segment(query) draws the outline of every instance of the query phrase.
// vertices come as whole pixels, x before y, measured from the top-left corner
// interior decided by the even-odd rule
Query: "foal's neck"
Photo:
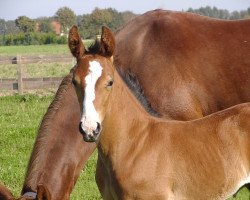
[[[115,71],[114,78],[115,84],[114,82],[114,86],[111,96],[112,94],[111,103],[112,101],[111,108],[111,109],[115,109],[117,108],[121,109],[127,113],[127,111],[131,111],[130,115],[131,117],[135,116],[138,117],[142,117],[140,116],[147,117],[151,115],[146,111],[146,110],[144,107],[142,102],[140,102],[134,94],[134,93],[124,81],[116,70]]]
[[[102,134],[100,139],[100,143],[105,154],[107,154],[111,151],[115,151],[113,148],[122,142],[126,142],[127,138],[136,139],[136,133],[135,129],[139,129],[149,123],[151,116],[144,108],[134,95],[120,76],[117,71],[115,71],[114,78],[114,85],[110,94],[108,107],[105,116],[103,123],[103,127]]]

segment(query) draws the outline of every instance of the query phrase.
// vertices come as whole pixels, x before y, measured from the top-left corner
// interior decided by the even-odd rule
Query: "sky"
[[[250,7],[250,0],[0,0],[0,18],[7,20],[15,20],[20,16],[24,15],[32,19],[40,17],[50,17],[54,16],[57,10],[62,7],[66,6],[70,8],[78,15],[87,14],[92,12],[96,7],[101,8],[107,8],[112,7],[119,11],[131,11],[137,14],[141,14],[147,11],[159,8],[163,9],[172,10],[186,10],[191,7],[194,8],[198,8],[203,7],[208,5],[212,7],[215,6],[221,9],[226,9],[230,11],[238,10],[245,10]]]

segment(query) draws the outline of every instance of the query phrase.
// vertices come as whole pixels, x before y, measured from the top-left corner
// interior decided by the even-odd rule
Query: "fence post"
[[[23,93],[23,86],[22,75],[23,77],[22,70],[21,59],[21,55],[17,55],[17,68],[18,82],[18,92],[21,96]]]

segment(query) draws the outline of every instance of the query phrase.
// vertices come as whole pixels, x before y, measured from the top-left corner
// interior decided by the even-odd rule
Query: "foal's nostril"
[[[101,128],[101,126],[99,122],[97,122],[97,131],[99,132]]]
[[[96,135],[99,134],[101,130],[101,126],[100,123],[97,122],[97,126],[96,130],[95,130],[92,132]]]
[[[79,125],[79,130],[81,134],[85,134],[85,132],[82,127],[82,122],[80,122]]]

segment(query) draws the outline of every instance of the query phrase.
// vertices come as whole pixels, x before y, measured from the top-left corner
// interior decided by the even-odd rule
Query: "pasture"
[[[0,97],[0,178],[0,182],[6,185],[13,192],[15,196],[19,196],[24,178],[26,169],[30,155],[40,122],[50,103],[52,101],[54,92],[51,93],[53,94],[40,96],[27,94],[22,96],[18,95]],[[101,199],[99,192],[96,185],[94,176],[96,161],[96,152],[89,160],[85,168],[82,172],[79,178],[71,196],[71,199],[79,199],[94,200]],[[0,56],[5,55],[28,54],[57,54],[69,53],[67,45],[40,45],[38,46],[20,46],[0,47]],[[67,74],[72,65],[52,64],[52,66],[35,64],[27,67],[27,74],[29,77],[50,76],[63,76]],[[4,70],[0,69],[0,77],[10,78],[15,76],[15,69],[11,72],[12,68],[9,66],[5,66]],[[243,188],[238,194],[236,198],[231,198],[231,200],[250,200],[250,194],[247,189]]]
[[[55,55],[57,54],[61,55],[64,54],[68,54],[69,56],[69,50],[67,45],[32,45],[28,46],[0,46],[0,56],[15,56],[19,54],[22,55],[46,55],[51,54]],[[71,63],[37,63],[33,64],[26,64],[25,67],[25,77],[36,77],[57,76],[64,76],[66,75],[73,64]],[[15,78],[16,76],[16,66],[14,65],[8,64],[6,65],[0,65],[0,78]],[[84,40],[84,45],[88,46],[94,41],[92,40]]]
[[[28,46],[0,46],[0,56],[14,56],[17,54],[24,54],[28,55],[41,54],[69,54],[69,50],[67,45],[30,45]],[[86,46],[88,46],[94,41],[92,40],[85,40],[83,41]]]

